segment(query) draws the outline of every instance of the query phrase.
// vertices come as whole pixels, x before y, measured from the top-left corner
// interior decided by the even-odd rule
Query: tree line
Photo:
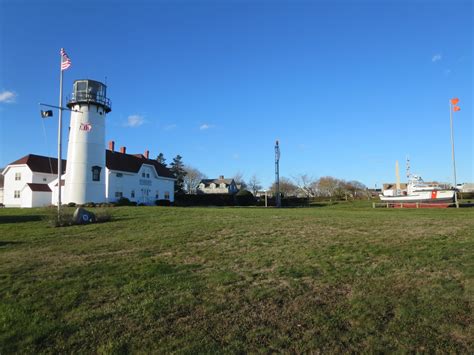
[[[307,174],[301,174],[292,178],[280,177],[279,190],[282,195],[286,197],[301,197],[312,198],[323,197],[331,200],[344,199],[354,199],[365,198],[369,196],[368,188],[361,182],[354,180],[348,181],[329,176],[315,178]],[[195,194],[198,186],[202,179],[206,179],[208,177],[198,169],[189,165],[184,164],[181,156],[177,155],[168,166],[170,170],[176,178],[175,189],[175,194]],[[255,196],[263,188],[256,174],[254,174],[246,181],[242,172],[238,172],[232,177],[240,190],[248,190]],[[166,160],[162,152],[157,157],[158,162],[166,166]],[[274,182],[269,189],[272,194],[276,194],[276,185]]]

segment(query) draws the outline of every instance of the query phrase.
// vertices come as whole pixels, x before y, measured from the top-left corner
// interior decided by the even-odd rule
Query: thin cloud
[[[165,126],[164,125],[163,130],[168,131],[172,130],[178,127],[177,126],[176,124],[170,124]]]
[[[440,54],[435,54],[434,56],[433,54],[432,61],[432,62],[436,62],[441,60],[442,59],[442,55]]]
[[[15,102],[17,95],[17,94],[11,91],[9,91],[5,90],[5,91],[0,92],[0,103],[11,103]]]
[[[214,127],[214,125],[208,124],[203,124],[198,128],[201,130],[207,130]]]
[[[240,159],[240,155],[238,153],[234,153],[232,156],[232,158],[236,160]]]
[[[127,121],[124,125],[125,127],[129,127],[134,128],[138,127],[144,124],[145,122],[144,117],[140,115],[136,114],[128,116]]]

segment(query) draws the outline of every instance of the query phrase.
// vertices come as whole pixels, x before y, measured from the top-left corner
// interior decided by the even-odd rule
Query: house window
[[[169,200],[170,199],[170,195],[169,192],[165,192],[164,195],[164,199]]]
[[[43,178],[43,182],[46,182],[47,180],[47,178]]]
[[[150,174],[148,172],[146,175],[147,178],[150,178]]]
[[[14,193],[14,197],[15,199],[20,198],[20,191],[19,190],[15,190]]]
[[[115,192],[115,197],[118,198],[122,198],[123,197],[123,193],[118,191]]]
[[[146,175],[143,171],[142,176],[144,179],[146,176]]]
[[[16,172],[15,175],[15,179],[16,181],[21,180],[21,172]]]
[[[159,191],[156,191],[156,193],[155,198],[158,199],[159,199]]]
[[[135,198],[135,192],[133,189],[131,192],[131,198]]]
[[[116,173],[116,177],[121,178],[119,177],[123,177],[123,174],[121,173]]]
[[[95,181],[100,181],[100,177],[101,167],[97,166],[93,166],[92,169],[92,180]]]

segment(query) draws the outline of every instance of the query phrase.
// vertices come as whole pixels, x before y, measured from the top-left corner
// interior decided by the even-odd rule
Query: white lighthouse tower
[[[72,111],[70,120],[66,170],[64,203],[73,202],[77,204],[83,204],[87,202],[102,202],[106,201],[105,192],[105,124],[106,114],[111,111],[111,103],[106,94],[106,85],[100,82],[92,80],[75,80],[73,87],[73,93],[67,105]]]

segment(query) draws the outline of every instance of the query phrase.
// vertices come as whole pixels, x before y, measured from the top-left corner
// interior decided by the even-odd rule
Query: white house
[[[233,194],[238,192],[239,190],[234,180],[235,179],[225,179],[222,174],[218,179],[202,179],[197,188],[197,194]]]
[[[125,197],[135,202],[151,205],[158,199],[174,201],[174,177],[168,168],[154,160],[148,158],[148,151],[143,154],[126,154],[126,149],[122,147],[121,152],[113,151],[114,143],[110,141],[109,146],[110,150],[105,150],[105,188],[95,200],[102,202],[115,202],[121,197]],[[3,170],[5,196],[4,201],[5,207],[38,207],[57,204],[57,159],[38,155],[30,154],[11,163]],[[63,160],[62,168],[63,172],[62,187],[67,194],[67,185],[64,184],[67,161]]]
[[[34,207],[52,204],[52,191],[49,185],[57,178],[57,167],[58,169],[57,159],[38,155],[30,154],[15,161],[6,166],[2,173],[4,177],[4,205],[7,207]],[[63,159],[63,174],[66,165]]]

